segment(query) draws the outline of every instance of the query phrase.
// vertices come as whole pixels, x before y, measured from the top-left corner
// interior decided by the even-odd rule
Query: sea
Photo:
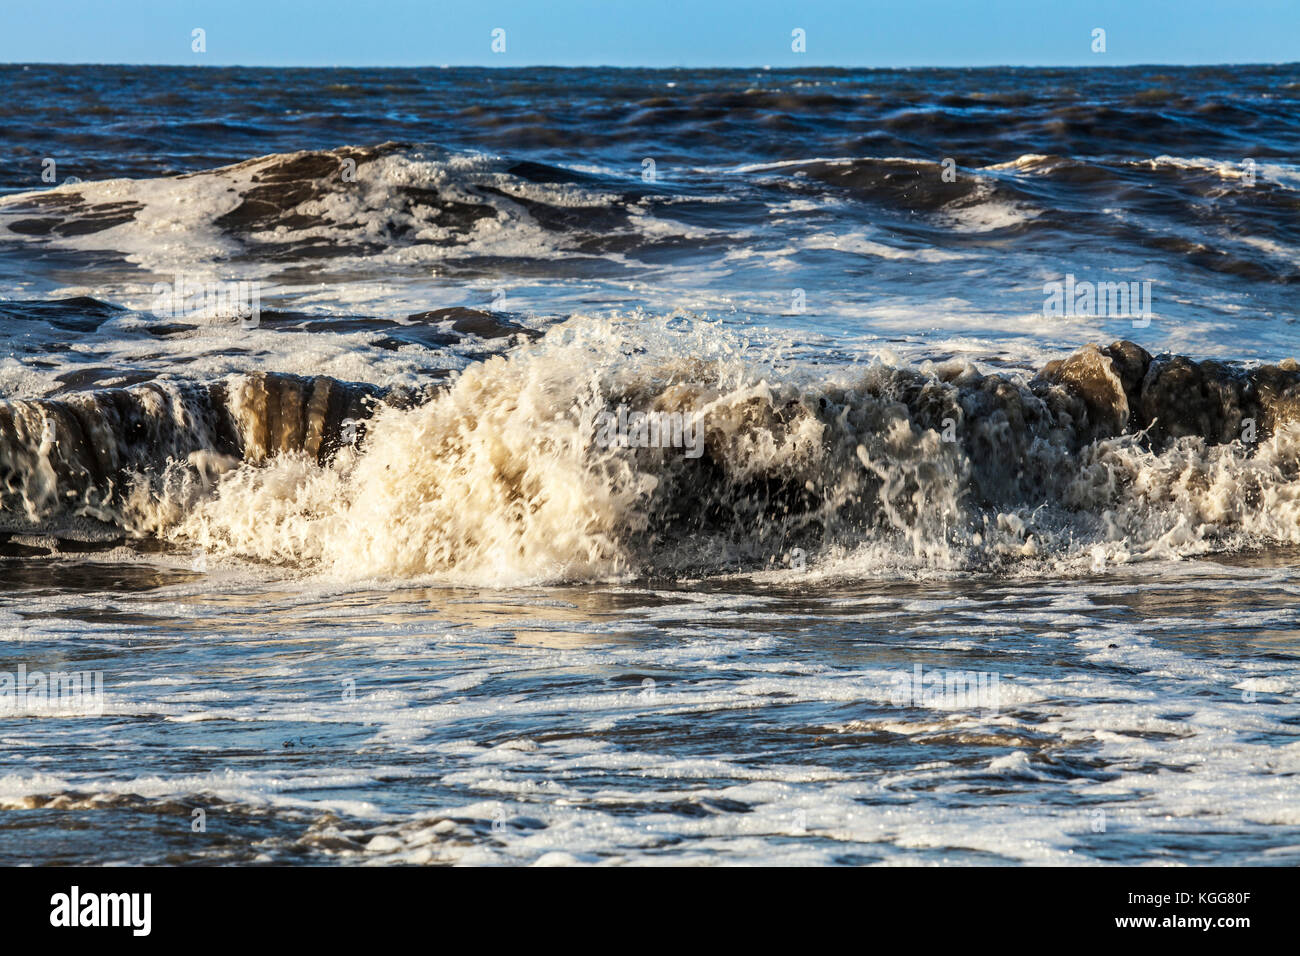
[[[257,69],[6,64],[0,77],[0,863],[290,865],[1298,865],[1300,843],[1300,386],[1274,389],[1258,423],[1266,373],[1291,382],[1300,345],[1300,65],[1078,69]],[[1101,378],[1064,381],[1047,367],[1082,350]],[[1134,378],[1095,350],[1122,340],[1141,358]],[[1079,398],[1097,380],[1114,401]]]

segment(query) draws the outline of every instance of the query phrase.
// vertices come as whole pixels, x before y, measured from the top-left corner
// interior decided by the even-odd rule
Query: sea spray
[[[194,449],[154,421],[165,459],[147,479],[136,471],[116,499],[86,499],[79,511],[185,546],[347,578],[433,576],[450,581],[506,584],[763,569],[797,548],[815,572],[833,558],[880,573],[1082,567],[1300,540],[1299,434],[1288,403],[1300,372],[1287,364],[1247,372],[1147,355],[1132,345],[1085,349],[1030,380],[950,362],[924,371],[878,363],[828,376],[754,352],[712,323],[636,317],[570,320],[529,345],[469,367],[447,387],[394,398],[291,377],[245,377],[228,384],[207,444]],[[599,441],[603,418],[620,405],[666,421],[698,422],[698,457],[670,443]],[[29,519],[58,499],[47,470],[50,449],[35,439],[34,406],[25,409],[11,468],[29,468],[41,507],[24,497]],[[1215,407],[1177,388],[1193,374],[1203,379],[1217,374]],[[193,445],[195,403],[160,403]],[[365,423],[353,442],[328,437],[355,417]],[[1233,437],[1243,415],[1255,425]]]

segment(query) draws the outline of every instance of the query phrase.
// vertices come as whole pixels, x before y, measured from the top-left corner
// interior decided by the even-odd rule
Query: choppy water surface
[[[92,714],[0,714],[0,862],[549,863],[1300,863],[1297,551],[1300,541],[1300,381],[1293,291],[1300,273],[1300,71],[1295,67],[1112,70],[768,71],[195,70],[0,66],[0,566],[0,675],[100,672]],[[677,448],[595,447],[597,413],[620,403],[701,417],[699,458]],[[1064,278],[1153,283],[1152,316],[1044,316],[1044,283]],[[158,314],[158,283],[259,282],[262,319],[253,329],[217,309]],[[1140,345],[1033,380],[1047,360],[1122,338]],[[1168,353],[1225,363],[1188,369]]]
[[[1272,562],[1202,563],[1076,580],[798,586],[741,580],[505,591],[415,588],[326,591],[107,562],[89,573],[73,564],[21,561],[7,568],[4,663],[103,669],[107,691],[104,717],[8,721],[0,799],[6,811],[3,861],[508,862],[1069,863],[1295,863],[1300,860],[1294,667],[1299,635],[1294,574]],[[967,705],[897,703],[898,674],[994,673],[998,695]],[[206,811],[207,833],[191,833],[194,809]]]

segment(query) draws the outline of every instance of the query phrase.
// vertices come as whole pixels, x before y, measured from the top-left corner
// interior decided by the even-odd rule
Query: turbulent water
[[[1300,272],[1300,68],[913,71],[285,70],[3,67],[0,106],[0,462],[0,862],[1279,863],[1300,862],[1300,612],[1300,378],[1294,292]],[[93,693],[55,699],[53,672],[82,675]]]

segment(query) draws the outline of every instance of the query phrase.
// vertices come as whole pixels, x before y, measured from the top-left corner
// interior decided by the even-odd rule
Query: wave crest
[[[510,583],[778,568],[869,550],[876,570],[1028,569],[1045,564],[1092,565],[1300,540],[1300,367],[1293,362],[1253,369],[1146,353],[1131,343],[1086,348],[1037,375],[987,374],[960,362],[918,369],[877,364],[827,377],[813,367],[779,367],[706,323],[638,318],[568,321],[532,344],[472,366],[444,388],[390,393],[318,379],[263,375],[169,393],[153,385],[99,397],[0,405],[0,446],[10,496],[5,507],[48,526],[58,514],[88,516],[180,544],[347,577],[432,575],[451,580]],[[600,415],[618,408],[695,416],[702,428],[699,456],[669,441],[598,442]],[[97,462],[58,421],[69,407],[84,433],[120,429],[121,463]],[[91,406],[103,410],[100,425],[87,424]]]

